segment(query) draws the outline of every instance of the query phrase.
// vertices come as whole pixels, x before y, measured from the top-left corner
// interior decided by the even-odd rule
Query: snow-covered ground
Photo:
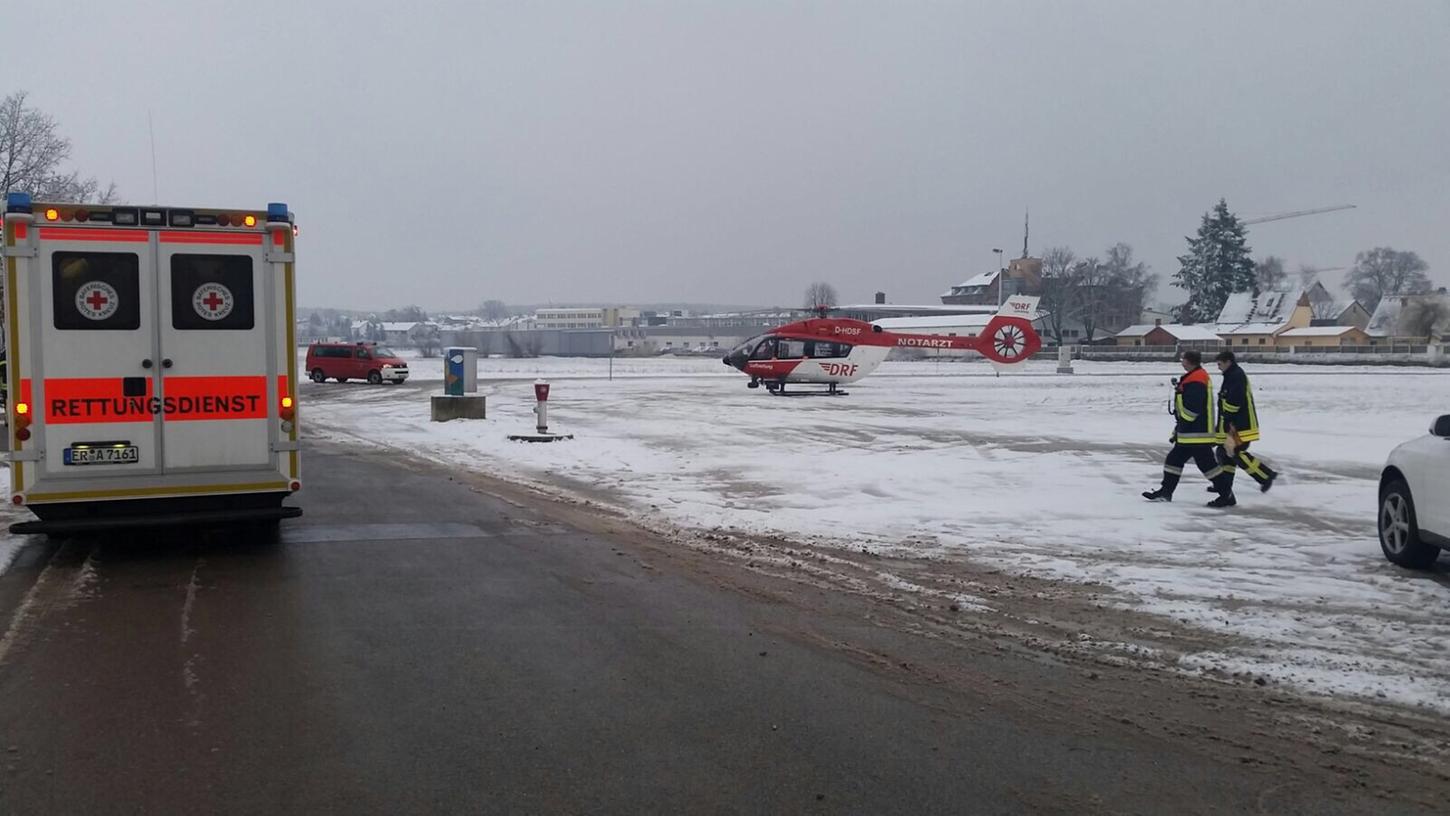
[[[968,558],[1025,574],[1107,585],[1119,603],[1237,638],[1232,649],[1181,656],[1184,670],[1250,671],[1312,691],[1377,698],[1450,712],[1450,620],[1446,574],[1419,575],[1392,567],[1378,551],[1374,527],[1377,471],[1394,445],[1423,433],[1435,415],[1450,410],[1450,373],[1422,370],[1251,366],[1266,435],[1258,450],[1286,474],[1267,496],[1241,476],[1239,508],[1228,512],[1206,509],[1205,482],[1191,474],[1172,505],[1147,504],[1137,494],[1157,483],[1171,422],[1166,412],[1173,364],[1078,363],[1075,376],[1055,375],[1049,363],[999,378],[979,363],[889,363],[842,398],[778,398],[744,387],[744,378],[713,359],[614,360],[614,380],[606,379],[607,360],[485,360],[480,363],[481,391],[489,396],[489,421],[430,424],[426,394],[442,376],[437,360],[414,363],[422,387],[313,386],[302,392],[309,432],[390,446],[603,501],[647,522],[801,537],[928,558]],[[504,434],[532,426],[530,381],[537,375],[554,381],[550,424],[578,435],[571,444],[510,444]]]

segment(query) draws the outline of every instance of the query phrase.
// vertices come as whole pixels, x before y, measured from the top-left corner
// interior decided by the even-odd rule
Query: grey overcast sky
[[[188,2],[2,2],[0,94],[24,88],[74,142],[74,166],[117,183],[128,201],[153,200],[147,112],[153,117],[161,204],[257,207],[272,199],[289,202],[301,224],[299,292],[303,304],[376,309],[413,302],[431,309],[469,309],[488,297],[514,302],[681,301],[796,305],[810,280],[830,280],[850,302],[884,289],[894,303],[933,302],[948,285],[995,265],[994,247],[1021,254],[1023,209],[1032,209],[1032,251],[1063,243],[1086,255],[1125,240],[1164,278],[1159,300],[1182,299],[1167,283],[1201,215],[1222,196],[1243,217],[1346,203],[1359,209],[1257,226],[1249,234],[1254,251],[1320,267],[1348,266],[1357,251],[1382,244],[1419,252],[1440,282],[1450,282],[1450,9],[1447,0],[1115,2],[606,2]]]

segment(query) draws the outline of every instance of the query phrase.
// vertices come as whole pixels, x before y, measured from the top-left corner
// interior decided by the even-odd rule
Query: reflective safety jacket
[[[1230,426],[1236,433],[1240,442],[1252,442],[1260,439],[1260,430],[1251,387],[1247,376],[1238,365],[1234,364],[1225,371],[1219,393],[1217,440],[1221,444],[1227,440]]]
[[[1177,444],[1189,445],[1204,444],[1208,445],[1217,444],[1212,404],[1212,391],[1210,379],[1206,370],[1200,367],[1189,372],[1179,380],[1176,390],[1174,404],[1176,424],[1175,437]]]

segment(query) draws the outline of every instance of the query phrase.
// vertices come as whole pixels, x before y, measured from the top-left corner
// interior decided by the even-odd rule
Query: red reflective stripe
[[[270,414],[265,395],[266,376],[166,376],[164,382],[166,421],[181,421],[251,419],[265,418]]]
[[[184,232],[164,231],[160,233],[160,243],[189,244],[237,245],[261,245],[264,237],[259,233]]]
[[[57,240],[143,243],[149,241],[149,232],[142,230],[49,227],[40,227],[39,236],[42,240]]]
[[[70,424],[125,422],[151,422],[157,412],[164,412],[165,421],[261,419],[270,415],[265,395],[266,376],[228,376],[166,377],[163,382],[164,398],[154,393],[154,381],[147,376],[145,396],[125,397],[123,391],[123,378],[49,378],[45,380],[45,403],[42,408],[46,423]],[[21,388],[22,400],[28,399],[29,380],[23,380]]]
[[[146,392],[144,396],[126,397],[123,390],[123,378],[48,378],[43,381],[45,393],[43,411],[45,422],[53,424],[75,424],[123,422],[151,422],[154,416],[151,403],[153,381],[146,377]]]
[[[16,222],[14,230],[14,235],[17,240],[28,238],[28,224],[21,222]]]
[[[274,230],[272,234],[273,242],[274,246],[281,247],[285,247],[285,236],[282,230]]]
[[[30,378],[23,378],[20,382],[20,401],[31,405],[32,412],[35,407],[32,402],[32,382]]]

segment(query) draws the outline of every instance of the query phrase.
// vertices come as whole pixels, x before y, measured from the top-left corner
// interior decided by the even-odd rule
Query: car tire
[[[1408,484],[1403,479],[1396,479],[1386,484],[1380,491],[1380,505],[1377,524],[1382,552],[1389,561],[1400,566],[1413,569],[1426,569],[1435,563],[1439,555],[1439,548],[1424,541],[1419,533],[1414,505]]]
[[[326,377],[322,369],[316,368],[311,371],[310,376],[311,380],[317,383],[325,382]]]
[[[382,377],[380,372],[376,370],[368,372],[367,381],[371,384],[382,384]]]

